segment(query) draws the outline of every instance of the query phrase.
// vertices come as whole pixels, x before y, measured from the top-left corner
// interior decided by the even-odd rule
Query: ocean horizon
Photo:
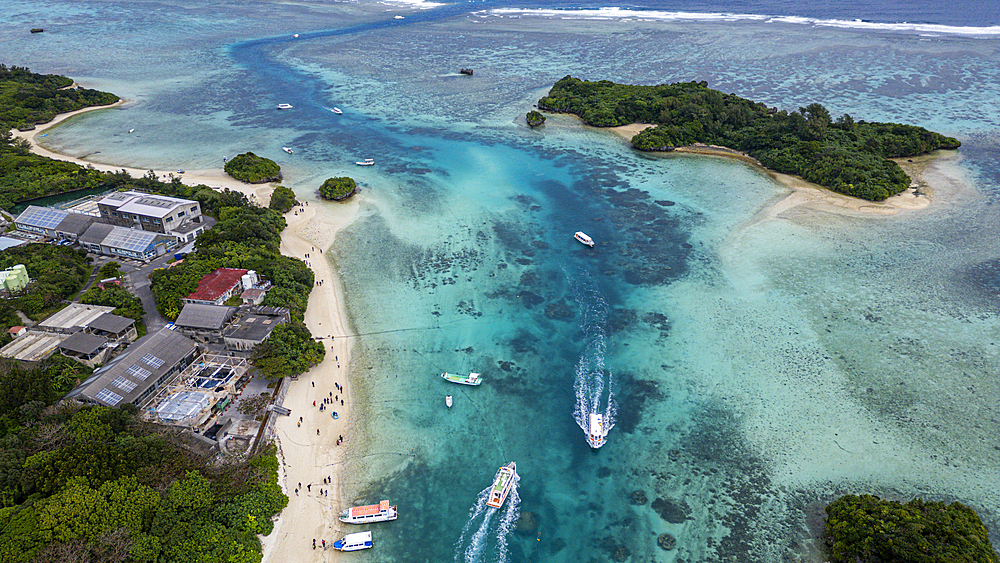
[[[388,499],[399,507],[398,521],[372,526],[376,548],[354,556],[369,562],[822,561],[823,507],[844,493],[961,502],[975,509],[1000,546],[1000,351],[998,347],[1000,172],[996,110],[1000,102],[1000,7],[967,1],[945,4],[702,1],[632,2],[611,7],[598,2],[321,2],[245,4],[14,0],[10,15],[0,26],[4,64],[70,76],[85,86],[113,92],[128,100],[122,107],[82,114],[50,130],[43,144],[51,150],[107,164],[163,170],[221,168],[223,157],[251,151],[278,161],[288,186],[322,213],[336,213],[316,192],[325,178],[349,175],[361,186],[359,219],[339,233],[326,255],[343,282],[352,332],[350,449],[341,494],[354,505]],[[554,114],[539,129],[528,128],[523,117],[555,81],[567,75],[643,85],[704,79],[710,87],[792,111],[818,101],[835,116],[919,125],[963,141],[924,168],[932,204],[890,216],[830,212],[813,206],[775,207],[790,191],[763,170],[729,158],[636,152],[618,135]],[[503,509],[487,509],[482,496],[500,465],[515,460],[520,478]],[[598,410],[611,427],[603,448],[588,447],[583,413]],[[443,381],[440,373],[482,373],[482,386],[459,386]],[[594,249],[573,240],[576,230],[594,237]],[[330,520],[328,540],[351,531]],[[664,533],[677,542],[668,550],[657,544]]]

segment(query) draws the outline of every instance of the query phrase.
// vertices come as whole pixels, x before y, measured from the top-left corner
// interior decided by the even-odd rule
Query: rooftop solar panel
[[[30,206],[15,220],[18,222],[35,226],[42,228],[55,228],[69,213],[68,211],[57,209],[34,206]]]
[[[141,361],[155,368],[161,367],[165,362],[161,359],[152,354],[145,354],[141,359]]]
[[[128,379],[123,376],[118,376],[111,384],[127,393],[132,391],[137,387],[137,383]]]
[[[122,396],[107,389],[107,388],[103,388],[96,394],[96,399],[110,406],[116,406],[123,398]]]
[[[140,367],[136,364],[133,364],[126,369],[126,374],[127,374],[143,381],[151,375],[150,371]]]

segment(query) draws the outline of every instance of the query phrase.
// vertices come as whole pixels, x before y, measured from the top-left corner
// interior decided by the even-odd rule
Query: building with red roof
[[[250,271],[244,269],[220,268],[206,275],[200,280],[196,291],[182,301],[189,303],[197,303],[221,305],[235,294],[241,293],[244,289],[244,277]]]

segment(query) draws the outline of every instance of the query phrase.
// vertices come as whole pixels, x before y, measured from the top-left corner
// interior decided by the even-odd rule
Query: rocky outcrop
[[[668,551],[673,549],[676,545],[676,540],[671,534],[667,533],[663,533],[658,536],[657,541],[658,546],[664,550]]]
[[[533,128],[542,125],[546,119],[544,115],[537,111],[531,111],[526,114],[526,120],[528,125]]]

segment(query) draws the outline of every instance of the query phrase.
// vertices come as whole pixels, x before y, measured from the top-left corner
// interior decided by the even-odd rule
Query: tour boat
[[[333,548],[340,551],[354,551],[373,548],[373,544],[371,531],[349,534],[333,543]]]
[[[357,165],[364,166],[370,166],[374,165],[374,159],[365,159],[364,161],[360,161],[356,162]]]
[[[333,107],[330,111],[331,111],[336,114],[343,114],[343,111],[341,110],[337,107]]]
[[[574,234],[574,238],[578,241],[590,247],[594,247],[594,243],[593,239],[583,232],[582,231],[578,231]]]
[[[514,479],[516,475],[516,465],[513,461],[508,464],[500,467],[496,475],[487,500],[487,505],[496,508],[500,508],[507,497],[513,484]]]
[[[481,384],[482,380],[479,373],[471,373],[467,376],[463,376],[446,372],[441,374],[441,377],[448,381],[460,384],[477,386]]]
[[[397,505],[390,505],[388,500],[383,500],[378,504],[358,506],[343,510],[339,515],[339,519],[343,522],[351,524],[363,524],[395,520],[397,517]]]
[[[446,406],[450,409],[453,405],[453,399],[452,395],[448,394],[450,395],[446,395]]]
[[[293,154],[293,149],[292,149],[288,147],[282,147],[282,150],[289,154]]]
[[[588,443],[591,448],[597,449],[604,445],[607,432],[604,425],[603,415],[595,413],[590,413],[589,420],[589,429],[587,437]]]
[[[400,15],[395,15],[394,18],[395,19],[399,20],[404,19],[404,16]]]
[[[277,108],[282,110],[285,109],[291,109],[294,107],[290,104],[286,103],[282,103],[277,106]]]

